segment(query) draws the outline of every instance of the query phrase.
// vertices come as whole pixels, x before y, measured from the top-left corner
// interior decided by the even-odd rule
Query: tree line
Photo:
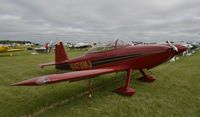
[[[18,41],[6,40],[0,40],[0,44],[10,44],[15,43],[22,44],[29,43],[33,43],[29,41]]]

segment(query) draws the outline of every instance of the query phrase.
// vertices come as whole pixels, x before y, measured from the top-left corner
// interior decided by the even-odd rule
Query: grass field
[[[131,84],[136,90],[136,94],[132,97],[125,97],[112,92],[112,91],[123,83],[124,73],[112,74],[103,75],[92,79],[95,90],[91,99],[86,95],[88,80],[70,83],[66,82],[51,85],[36,87],[19,87],[9,86],[9,84],[37,76],[55,73],[66,72],[57,70],[52,67],[43,69],[38,68],[36,64],[54,61],[54,55],[50,54],[32,55],[27,53],[17,56],[12,56],[0,57],[0,117],[36,116],[39,117],[78,117],[83,116],[83,117],[106,116],[121,117],[119,116],[142,117],[200,117],[200,51],[189,57],[182,57],[178,61],[171,63],[165,63],[149,71],[149,73],[155,75],[158,79],[153,83],[145,83],[137,81],[136,79],[140,74],[137,73],[132,76],[133,79]],[[69,56],[73,57],[84,53],[85,51],[77,50],[79,51],[69,51]]]

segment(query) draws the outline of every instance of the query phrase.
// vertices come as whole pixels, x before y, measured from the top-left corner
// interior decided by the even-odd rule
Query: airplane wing
[[[68,81],[74,81],[81,80],[97,76],[103,74],[114,72],[127,70],[130,67],[126,66],[115,66],[111,67],[108,67],[96,69],[87,70],[71,72],[68,73],[56,74],[41,76],[31,79],[27,80],[12,84],[12,85],[17,86],[29,86],[42,85],[55,83],[59,82]]]

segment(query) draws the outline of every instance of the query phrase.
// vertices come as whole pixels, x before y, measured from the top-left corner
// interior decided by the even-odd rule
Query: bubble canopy
[[[93,53],[107,51],[116,49],[123,48],[129,46],[131,46],[133,44],[123,40],[117,40],[115,41],[110,41],[103,43],[98,43],[87,52],[88,53]]]

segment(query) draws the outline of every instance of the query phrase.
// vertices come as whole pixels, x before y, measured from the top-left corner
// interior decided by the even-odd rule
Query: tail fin
[[[59,63],[64,61],[69,59],[68,58],[68,57],[66,53],[62,42],[58,42],[55,46],[55,63]]]

